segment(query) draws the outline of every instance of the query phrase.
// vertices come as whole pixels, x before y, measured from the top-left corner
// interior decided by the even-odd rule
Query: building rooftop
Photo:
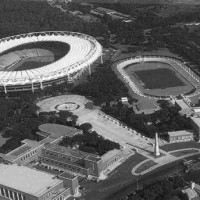
[[[60,175],[62,172],[52,169],[48,169],[41,165],[37,165],[33,167],[38,170],[39,171],[40,171],[51,174],[55,176]]]
[[[190,109],[190,106],[183,100],[185,99],[180,99],[182,100],[176,100],[176,102],[179,106],[181,109]]]
[[[192,190],[191,188],[187,188],[183,190],[182,191],[182,192],[187,194],[189,199],[193,199],[197,197],[198,197],[198,195],[195,190]]]
[[[96,162],[100,161],[102,159],[100,157],[96,157],[91,155],[88,156],[84,159],[90,160]]]
[[[77,177],[77,176],[69,174],[70,173],[63,172],[65,173],[60,174],[59,177],[62,177],[72,180]]]
[[[63,136],[73,137],[75,135],[82,132],[82,130],[81,130],[67,126],[62,125],[58,124],[54,124],[48,123],[47,124],[43,124],[38,127],[38,129],[43,133],[39,133],[39,134],[44,136],[46,137],[50,136],[55,138],[59,138]]]
[[[45,148],[51,151],[58,152],[62,154],[63,154],[74,157],[82,159],[89,155],[91,155],[91,154],[75,149],[68,148],[57,144],[45,144]]]
[[[11,162],[27,153],[27,152],[32,150],[42,145],[40,142],[32,140],[26,139],[20,142],[24,143],[19,147],[13,150],[6,154],[4,154],[3,158],[6,160]]]
[[[181,136],[195,134],[190,130],[180,130],[182,131],[178,131],[168,132],[169,137],[170,136]]]
[[[14,165],[10,165],[0,164],[0,184],[19,191],[36,196],[40,196],[42,194],[47,190],[57,185],[62,182],[62,180],[56,179],[55,180],[54,175],[51,175],[43,172],[37,171],[37,170],[22,166],[19,166],[15,164]]]
[[[191,109],[196,113],[199,113],[200,111],[200,107],[195,107]]]
[[[110,159],[111,158],[120,153],[121,153],[121,150],[115,149],[113,150],[112,150],[108,152],[102,156],[101,155],[102,160],[104,163]]]
[[[193,122],[198,126],[200,126],[200,118],[198,117],[190,117]]]

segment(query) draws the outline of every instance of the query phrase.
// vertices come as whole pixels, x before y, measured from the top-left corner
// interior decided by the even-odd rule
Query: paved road
[[[134,177],[133,181],[129,184],[130,185],[125,186],[115,193],[106,198],[105,200],[119,200],[126,196],[126,195],[131,193],[131,192],[137,188],[137,184],[140,188],[143,185],[155,180],[160,179],[167,176],[178,172],[184,176],[185,176],[183,172],[184,167],[179,160],[179,162],[176,161],[167,165],[165,165],[146,174],[141,177]],[[194,156],[190,157],[190,159],[195,158],[200,156],[198,155],[199,156]],[[195,171],[194,173],[196,173]]]

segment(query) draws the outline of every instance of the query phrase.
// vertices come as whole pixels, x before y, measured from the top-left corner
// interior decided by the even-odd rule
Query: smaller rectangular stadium
[[[133,82],[132,84],[137,86],[132,86],[133,90],[137,93],[141,93],[142,94],[153,98],[158,97],[160,98],[172,96],[176,96],[180,94],[192,93],[195,89],[194,85],[191,82],[194,78],[189,75],[188,72],[182,69],[180,64],[176,62],[172,59],[159,58],[155,57],[151,58],[146,57],[144,61],[137,60],[134,62],[125,66],[124,68],[125,76],[129,76],[130,80],[128,80],[129,84]]]

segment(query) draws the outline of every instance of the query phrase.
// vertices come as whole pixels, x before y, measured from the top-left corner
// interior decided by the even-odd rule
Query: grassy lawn
[[[0,146],[2,146],[6,141],[10,139],[11,138],[5,138],[1,135],[3,134],[0,134]]]
[[[189,141],[191,142],[186,142],[178,143],[168,144],[160,147],[161,149],[168,152],[171,151],[180,149],[191,148],[196,148],[200,149],[200,143],[195,142],[193,141]]]
[[[144,83],[144,88],[147,89],[163,89],[171,87],[184,86],[186,85],[176,76],[175,72],[170,69],[165,68],[161,68],[159,69],[140,70],[135,71],[136,76]],[[149,65],[155,65],[158,63],[145,63]],[[161,65],[160,62],[159,65]]]
[[[135,172],[138,173],[140,173],[150,168],[151,167],[156,165],[158,163],[153,162],[155,161],[150,160],[144,163],[140,166],[137,168]]]
[[[32,54],[39,57],[42,56],[47,56],[44,52],[44,55],[41,55],[41,49],[49,50],[49,51],[53,53],[55,60],[53,61],[56,61],[63,57],[69,52],[70,48],[70,47],[68,44],[60,42],[48,41],[42,41],[44,42],[29,43],[18,46],[10,49],[0,54],[0,56],[3,55],[13,52],[18,51],[32,50]],[[30,61],[26,60],[29,62],[20,62],[17,64],[15,69],[16,71],[21,70],[37,68],[48,64],[51,62],[40,62]],[[35,49],[40,49],[40,53],[37,53],[39,52]]]
[[[171,155],[175,156],[176,157],[180,157],[188,154],[200,152],[198,150],[194,150],[192,149],[190,150],[183,150],[171,153]]]
[[[92,182],[86,182],[84,181],[80,183],[80,185],[87,188],[88,192],[84,198],[88,200],[94,200],[94,196],[95,198],[95,200],[105,199],[105,198],[121,188],[122,187],[129,184],[129,183],[133,181],[135,177],[131,174],[132,168],[138,164],[146,159],[146,157],[136,153],[136,154],[132,156],[121,165],[114,170],[114,171],[110,173],[109,177],[107,179],[103,181],[99,181],[98,183]]]

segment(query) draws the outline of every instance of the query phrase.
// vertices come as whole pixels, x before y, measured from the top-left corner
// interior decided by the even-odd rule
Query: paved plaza
[[[69,111],[72,112],[79,117],[77,123],[80,124],[87,123],[91,123],[93,127],[93,131],[94,130],[99,134],[106,138],[114,141],[119,143],[127,148],[134,149],[140,148],[143,149],[153,150],[152,140],[143,136],[135,131],[122,124],[122,123],[115,119],[107,115],[101,111],[97,108],[90,110],[85,108],[85,104],[90,101],[85,98],[85,97],[77,95],[61,95],[63,96],[52,97],[44,100],[37,103],[37,106],[40,107],[40,112],[45,112],[54,111],[59,112],[58,107],[58,106],[69,103],[74,103],[78,105],[77,109],[71,110]]]
[[[139,153],[147,158],[144,162],[138,162],[138,164],[133,167],[132,172],[133,175],[142,175],[151,171],[161,166],[184,158],[189,156],[196,155],[200,153],[200,149],[196,148],[181,149],[180,151],[188,150],[189,149],[194,150],[198,150],[196,152],[192,152],[185,155],[178,157],[173,156],[175,155],[170,154],[175,151],[167,152],[161,149],[160,150],[161,156],[157,158],[153,155],[154,149],[154,139],[147,138],[136,131],[126,126],[116,119],[104,113],[97,107],[92,110],[85,108],[85,104],[91,101],[82,96],[78,95],[62,95],[45,99],[37,103],[37,105],[40,109],[40,112],[47,112],[54,111],[59,112],[58,107],[64,109],[68,110],[78,116],[77,124],[89,123],[93,125],[93,130],[104,137],[108,139],[116,142],[120,144],[126,151],[126,156],[129,157],[135,152]],[[158,164],[147,169],[140,173],[136,173],[136,169],[146,162],[151,160]],[[166,144],[168,142],[162,141],[164,140],[159,140],[159,145],[161,146]]]

